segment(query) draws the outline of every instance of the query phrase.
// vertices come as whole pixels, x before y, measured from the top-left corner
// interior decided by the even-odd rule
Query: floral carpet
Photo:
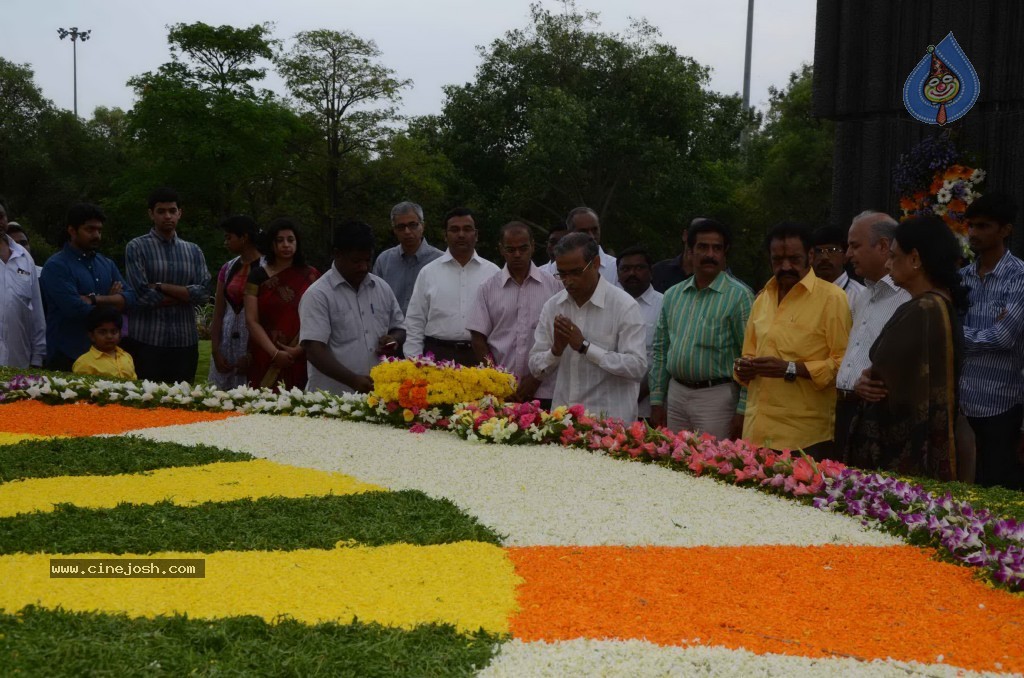
[[[51,579],[48,552],[15,552],[0,556],[0,581],[18,583],[0,588],[0,610],[11,614],[31,605],[39,608],[120,613],[139,619],[178,614],[211,620],[251,614],[271,622],[287,618],[306,623],[367,621],[408,630],[430,623],[452,624],[461,634],[483,629],[503,639],[480,675],[662,675],[668,673],[712,675],[963,675],[967,672],[1024,672],[1024,598],[980,582],[969,569],[936,560],[931,550],[910,546],[853,518],[714,480],[553,445],[481,445],[435,430],[418,435],[378,425],[337,420],[85,404],[49,405],[26,400],[1,406],[0,442],[107,434],[111,450],[132,436],[173,443],[210,445],[255,457],[128,474],[31,477],[0,483],[0,522],[45,514],[66,505],[93,510],[167,502],[185,509],[207,503],[266,497],[315,497],[414,490],[449,501],[502,536],[500,545],[476,541],[368,546],[349,539],[330,547],[281,550],[152,551],[137,553],[93,551],[60,557],[124,558],[128,557],[205,558],[206,577],[191,579]]]

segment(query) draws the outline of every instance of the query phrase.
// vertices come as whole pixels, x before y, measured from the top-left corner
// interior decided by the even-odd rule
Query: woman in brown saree
[[[961,284],[957,263],[961,252],[958,241],[943,221],[936,217],[917,217],[901,223],[896,231],[888,265],[893,282],[911,294],[912,299],[897,309],[869,351],[872,366],[863,372],[854,389],[864,402],[851,428],[849,464],[866,469],[878,468],[905,474],[948,480],[956,480],[955,426],[958,407],[958,391],[963,339],[957,312],[967,306],[967,290]]]
[[[273,387],[281,381],[287,389],[295,387],[303,388],[307,380],[304,350],[298,345],[299,329],[298,305],[304,292],[320,275],[316,269],[305,264],[297,225],[289,219],[281,218],[270,223],[267,234],[267,251],[263,266],[253,266],[246,285],[244,304],[246,324],[249,331],[249,349],[252,357],[249,370],[249,384],[254,387]]]

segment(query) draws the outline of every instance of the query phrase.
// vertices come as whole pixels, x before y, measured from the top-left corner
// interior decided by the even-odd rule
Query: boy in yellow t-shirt
[[[118,346],[121,336],[123,320],[119,311],[114,307],[101,305],[92,309],[86,319],[87,332],[92,345],[88,352],[79,357],[74,363],[72,371],[76,374],[98,375],[133,380],[137,379],[134,362],[131,356]]]

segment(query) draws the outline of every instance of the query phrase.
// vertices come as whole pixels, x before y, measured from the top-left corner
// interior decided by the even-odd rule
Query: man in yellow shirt
[[[133,359],[130,355],[118,346],[120,340],[123,321],[121,314],[114,306],[101,305],[96,307],[86,316],[86,326],[91,345],[89,351],[79,357],[73,365],[72,371],[76,374],[96,375],[133,380],[137,379]]]
[[[816,458],[835,457],[832,447],[836,396],[835,379],[844,355],[851,326],[851,317],[846,296],[842,289],[816,277],[811,265],[812,236],[809,229],[798,224],[780,223],[768,234],[766,241],[774,276],[755,299],[745,331],[742,355],[735,363],[735,378],[749,388],[742,436],[755,444],[777,449],[802,449]]]

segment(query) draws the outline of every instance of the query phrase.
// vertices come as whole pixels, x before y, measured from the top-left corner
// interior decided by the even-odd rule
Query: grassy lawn
[[[210,340],[200,340],[199,345],[199,357],[196,375],[194,383],[199,384],[207,383],[211,359],[211,344]]]

